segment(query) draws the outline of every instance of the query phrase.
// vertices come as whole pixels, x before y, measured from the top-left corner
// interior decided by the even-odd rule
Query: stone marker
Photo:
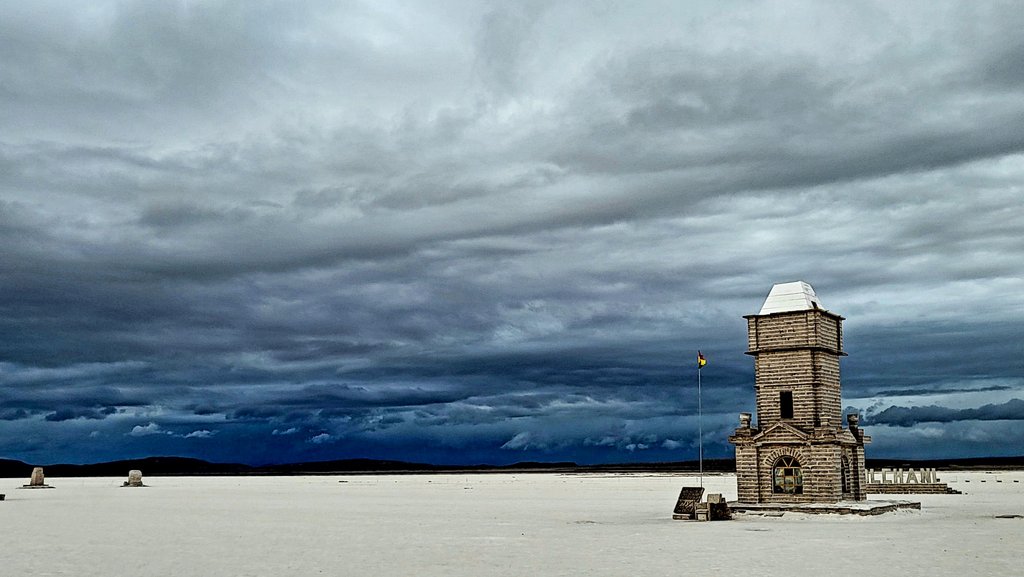
[[[688,487],[684,486],[681,490],[673,512],[673,519],[680,520],[687,520],[694,519],[697,505],[700,501],[704,491],[704,487]]]
[[[722,494],[718,493],[712,493],[707,496],[708,520],[712,521],[717,520],[727,520],[733,518],[727,503]]]
[[[727,520],[732,518],[728,505],[722,494],[718,493],[712,493],[707,495],[707,501],[703,502],[697,501],[694,504],[694,513],[692,519],[699,521],[704,521]],[[673,515],[674,519],[682,518],[681,516]]]
[[[142,474],[140,470],[131,470],[129,473],[128,480],[124,482],[123,486],[128,487],[141,487],[145,486],[142,481]]]
[[[709,503],[705,502],[698,502],[695,507],[695,516],[694,518],[698,521],[710,521]]]
[[[28,484],[21,487],[24,488],[29,488],[33,489],[40,488],[53,488],[52,486],[45,484],[45,479],[42,467],[34,467]]]

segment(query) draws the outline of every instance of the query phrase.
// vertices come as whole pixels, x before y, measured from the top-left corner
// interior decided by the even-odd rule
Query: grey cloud
[[[542,442],[535,441],[531,432],[520,432],[515,435],[505,443],[501,445],[500,449],[517,450],[521,450],[531,448],[543,448],[547,446]]]
[[[336,439],[335,437],[327,433],[320,433],[309,438],[307,442],[314,444],[322,444],[334,442]]]
[[[999,47],[982,57],[977,74],[973,76],[972,80],[979,79],[992,84],[997,87],[1012,91],[1019,88],[1024,82],[1024,66],[1022,62],[1024,58],[1024,42],[1013,45]],[[1017,18],[1018,24],[1022,19]]]
[[[545,1],[532,0],[513,4],[499,3],[483,17],[476,39],[479,70],[486,82],[505,94],[518,92],[523,81],[522,61],[524,49],[529,43],[532,30],[536,22],[550,3]]]
[[[135,425],[127,435],[135,437],[144,437],[154,435],[173,435],[171,431],[164,430],[161,426],[153,422],[151,422],[146,425]]]
[[[205,429],[196,430],[184,435],[184,439],[203,439],[210,438],[216,435],[216,432]]]
[[[153,206],[146,208],[139,219],[140,224],[159,228],[178,227],[201,224],[206,222],[219,221],[225,217],[224,213],[194,205],[184,204],[173,204],[167,205]]]

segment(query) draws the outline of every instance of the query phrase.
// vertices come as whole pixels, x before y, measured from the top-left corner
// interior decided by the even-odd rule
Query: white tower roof
[[[774,284],[758,315],[764,315],[781,312],[807,310],[819,308],[823,308],[813,289],[808,283],[801,281]]]

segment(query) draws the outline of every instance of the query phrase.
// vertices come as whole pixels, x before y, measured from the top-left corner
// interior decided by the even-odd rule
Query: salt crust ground
[[[788,514],[781,518],[749,517],[730,522],[701,523],[670,520],[679,487],[697,482],[695,477],[656,475],[417,475],[413,476],[145,478],[147,488],[121,488],[121,478],[46,478],[57,489],[46,491],[17,490],[23,479],[0,479],[7,501],[0,502],[0,575],[7,576],[304,576],[308,575],[375,576],[719,575],[740,576],[1024,576],[1024,518],[1000,519],[996,515],[1024,515],[1024,472],[940,473],[940,477],[965,495],[920,495],[923,509],[873,517]],[[705,488],[735,500],[734,476],[705,476]]]

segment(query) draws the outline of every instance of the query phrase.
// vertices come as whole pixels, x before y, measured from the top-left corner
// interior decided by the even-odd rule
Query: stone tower
[[[811,286],[803,281],[774,285],[759,313],[747,316],[749,353],[755,360],[756,424],[752,426],[750,413],[740,414],[740,426],[729,439],[736,449],[738,501],[742,503],[795,503],[816,502],[833,503],[846,500],[864,500],[864,444],[871,440],[858,428],[858,415],[848,415],[849,428],[843,427],[842,416],[839,359],[846,354],[842,350],[842,317],[823,309]]]

